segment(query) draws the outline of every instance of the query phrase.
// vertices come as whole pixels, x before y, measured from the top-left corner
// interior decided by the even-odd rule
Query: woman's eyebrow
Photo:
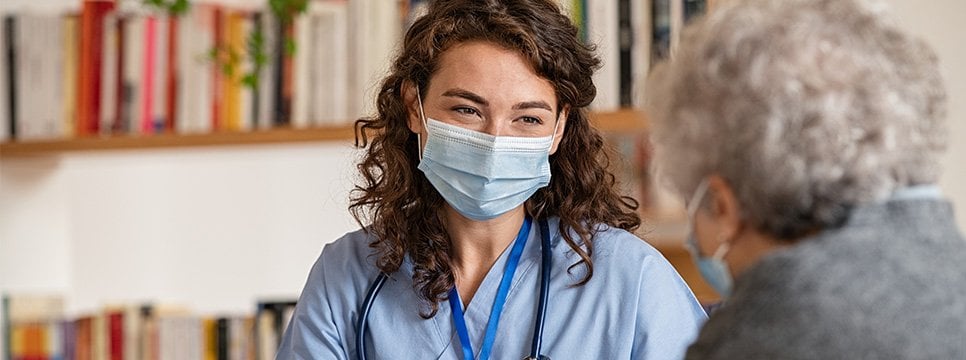
[[[485,107],[489,107],[489,102],[481,96],[468,90],[457,88],[446,90],[441,96],[450,97],[456,97],[465,99],[473,102]],[[542,109],[553,112],[553,108],[546,101],[538,100],[528,101],[517,103],[511,108],[515,110],[534,109]]]
[[[518,103],[511,108],[515,110],[532,109],[544,109],[548,111],[553,112],[552,108],[547,102],[540,100],[535,101],[529,101]]]
[[[463,89],[459,88],[456,88],[445,91],[442,95],[448,97],[456,97],[463,98],[483,106],[489,106],[489,102],[481,96],[470,91]]]

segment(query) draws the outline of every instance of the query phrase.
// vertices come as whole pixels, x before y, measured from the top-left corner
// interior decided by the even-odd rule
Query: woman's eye
[[[458,107],[453,109],[460,115],[478,115],[478,111],[476,109],[467,107]]]
[[[527,124],[535,125],[539,125],[543,123],[544,122],[540,119],[535,117],[523,117],[519,120]]]

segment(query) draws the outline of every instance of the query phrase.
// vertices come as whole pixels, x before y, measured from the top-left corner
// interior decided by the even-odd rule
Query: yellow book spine
[[[207,317],[202,320],[204,344],[203,359],[206,360],[218,360],[218,342],[217,323],[214,318]]]

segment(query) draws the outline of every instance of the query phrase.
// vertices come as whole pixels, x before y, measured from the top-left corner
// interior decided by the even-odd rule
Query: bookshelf
[[[69,152],[146,149],[269,144],[331,141],[336,142],[353,141],[354,133],[352,126],[345,126],[298,129],[284,128],[246,132],[216,132],[205,134],[186,135],[178,134],[162,134],[138,136],[123,136],[76,138],[59,140],[8,142],[0,144],[0,157],[19,157],[56,154]],[[629,133],[643,131],[646,127],[646,119],[640,110],[626,109],[612,112],[594,113],[591,118],[602,131],[616,133]]]

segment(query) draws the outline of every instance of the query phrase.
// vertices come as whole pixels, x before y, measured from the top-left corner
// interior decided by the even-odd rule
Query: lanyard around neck
[[[525,245],[529,236],[529,232],[531,225],[531,218],[527,216],[519,231],[508,259],[490,314],[483,342],[480,351],[480,360],[487,360],[490,355],[501,313],[505,303],[514,274],[516,270]],[[463,360],[473,360],[474,356],[465,321],[461,301],[455,285],[449,292],[449,300],[452,310],[454,323],[462,348]]]

